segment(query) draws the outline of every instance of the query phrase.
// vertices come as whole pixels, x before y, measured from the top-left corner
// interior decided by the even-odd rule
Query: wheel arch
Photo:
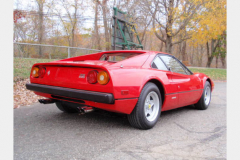
[[[211,91],[213,91],[214,87],[214,83],[211,79],[211,78],[206,75],[202,73],[198,73],[197,75],[200,79],[202,85],[202,89],[204,89],[205,83],[208,81],[210,83],[211,87]]]
[[[158,88],[161,94],[162,104],[164,104],[165,96],[165,89],[162,82],[160,80],[153,78],[154,79],[150,79],[145,82],[141,89],[140,93],[141,93],[143,88],[147,83],[151,82],[155,84]]]
[[[210,83],[211,87],[211,92],[214,88],[214,84],[212,80],[208,77],[207,79],[206,77],[206,80],[203,86],[205,85],[206,81],[208,81]]]

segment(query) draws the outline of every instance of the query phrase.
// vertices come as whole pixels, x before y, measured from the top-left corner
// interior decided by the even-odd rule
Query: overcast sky
[[[14,0],[14,4],[13,9],[26,10],[28,11],[33,10],[37,10],[36,0]],[[91,6],[89,6],[86,2],[84,5],[84,12],[82,14],[83,17],[88,17],[93,18],[89,20],[85,20],[83,24],[85,28],[92,28],[93,26],[94,16],[94,12],[91,8]],[[60,9],[62,10],[62,14],[66,14],[66,11],[64,9]],[[46,12],[47,12],[47,10],[43,11]],[[100,20],[99,23],[102,23]]]

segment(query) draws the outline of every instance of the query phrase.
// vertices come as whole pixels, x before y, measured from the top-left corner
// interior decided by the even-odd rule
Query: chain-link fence
[[[14,42],[14,57],[25,58],[33,58],[52,59],[63,59],[78,56],[95,53],[100,52],[102,51],[100,50],[90,49],[86,48],[70,47],[66,46],[48,45],[38,44],[26,43],[22,43]]]

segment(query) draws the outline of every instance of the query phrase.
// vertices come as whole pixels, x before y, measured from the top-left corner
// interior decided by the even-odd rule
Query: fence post
[[[70,48],[68,46],[68,58],[70,58],[70,53],[71,55],[70,51]]]

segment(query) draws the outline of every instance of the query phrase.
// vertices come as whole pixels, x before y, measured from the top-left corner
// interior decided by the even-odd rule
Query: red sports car
[[[193,73],[177,59],[172,55],[160,52],[137,50],[120,50],[118,51],[110,51],[64,59],[47,63],[38,63],[33,65],[30,76],[31,83],[26,84],[27,89],[32,90],[38,95],[45,97],[47,99],[40,99],[39,103],[56,103],[56,105],[61,111],[70,113],[77,112],[89,112],[95,109],[99,109],[126,114],[130,124],[134,127],[142,129],[150,129],[156,124],[162,111],[169,110],[185,106],[194,104],[197,109],[204,110],[208,108],[211,100],[211,92],[214,88],[214,84],[210,78],[204,74],[200,73]]]

